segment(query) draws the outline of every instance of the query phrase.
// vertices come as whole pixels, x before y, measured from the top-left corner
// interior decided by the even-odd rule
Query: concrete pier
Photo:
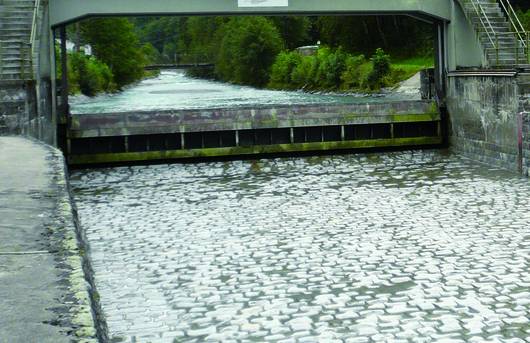
[[[85,278],[82,254],[83,249],[78,242],[78,236],[65,174],[64,160],[60,151],[39,142],[20,137],[0,137],[0,342],[49,343],[72,342],[97,342],[97,333],[93,316],[88,283]]]

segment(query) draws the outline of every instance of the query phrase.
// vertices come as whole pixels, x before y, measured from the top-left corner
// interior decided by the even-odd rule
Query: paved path
[[[95,333],[87,290],[84,280],[64,174],[64,166],[60,153],[56,150],[34,141],[19,137],[0,137],[0,342],[16,343],[51,342],[55,343],[76,341],[81,342],[94,342]]]

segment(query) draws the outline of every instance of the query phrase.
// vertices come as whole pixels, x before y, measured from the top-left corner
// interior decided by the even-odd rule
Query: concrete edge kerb
[[[75,337],[77,342],[87,343],[108,342],[106,322],[102,314],[98,293],[95,287],[92,269],[88,255],[88,247],[84,232],[79,224],[76,207],[72,197],[68,180],[68,169],[61,151],[46,144],[49,149],[55,185],[57,189],[57,197],[56,216],[54,225],[56,230],[64,230],[61,234],[63,238],[59,244],[57,255],[66,266],[68,271],[67,280],[67,297],[71,301],[66,326],[72,328],[71,335]]]

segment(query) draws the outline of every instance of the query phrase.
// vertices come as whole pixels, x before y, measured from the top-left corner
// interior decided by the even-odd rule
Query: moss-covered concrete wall
[[[525,117],[528,124],[528,116],[524,114],[523,98],[528,96],[527,91],[523,86],[526,76],[513,74],[515,75],[481,75],[477,74],[452,76],[448,78],[447,101],[450,119],[450,128],[449,139],[452,149],[473,159],[484,162],[493,166],[498,166],[512,170],[517,171],[521,168],[521,162],[528,170],[528,158],[530,151],[528,147],[528,134],[526,134],[526,148],[521,153],[519,138],[524,128],[519,124],[521,115]],[[526,124],[526,132],[530,131]]]

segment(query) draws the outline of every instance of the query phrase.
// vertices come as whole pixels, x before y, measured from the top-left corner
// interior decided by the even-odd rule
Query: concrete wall
[[[41,79],[38,84],[33,81],[0,81],[0,135],[27,135],[38,139],[50,144],[54,145],[55,128],[52,123],[51,110],[51,90],[49,80]]]
[[[482,46],[474,28],[465,17],[465,14],[458,1],[451,1],[452,18],[451,22],[447,24],[446,49],[446,66],[449,71],[454,71],[460,68],[481,67],[485,67],[487,64]]]
[[[519,102],[520,106],[521,125],[522,125],[521,131],[522,137],[522,153],[523,157],[522,162],[522,168],[523,174],[529,176],[530,174],[530,82],[527,80],[520,80],[518,84],[519,84],[519,94],[520,98]]]
[[[30,118],[35,116],[36,109],[35,108],[34,84],[20,81],[0,81],[0,132],[4,134],[19,134],[23,133],[23,126],[26,125]]]
[[[517,171],[521,168],[521,162],[528,171],[530,152],[530,126],[528,114],[524,112],[525,103],[523,99],[528,99],[527,91],[523,86],[526,77],[522,75],[517,76],[514,72],[514,76],[504,75],[454,75],[449,77],[448,82],[447,104],[450,118],[450,129],[449,138],[452,149],[471,158],[493,166],[497,166]],[[519,139],[521,135],[526,139],[526,149],[521,150]],[[525,119],[526,127],[519,124],[521,115]]]

